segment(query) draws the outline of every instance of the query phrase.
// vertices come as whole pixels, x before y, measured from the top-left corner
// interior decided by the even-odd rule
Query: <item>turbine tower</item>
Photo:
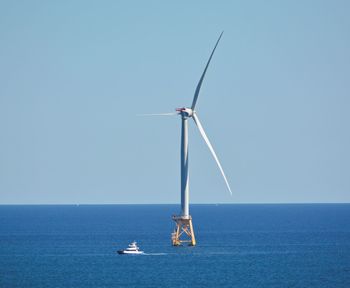
[[[189,172],[188,149],[188,122],[191,117],[193,119],[200,133],[207,145],[218,166],[219,169],[224,179],[229,192],[232,194],[230,187],[222,167],[214,150],[202,126],[195,109],[201,86],[212,57],[221,38],[223,33],[223,31],[219,37],[204,69],[196,88],[192,104],[190,108],[185,107],[176,109],[176,113],[148,114],[145,115],[164,116],[177,115],[181,116],[182,125],[181,126],[181,214],[172,217],[176,224],[174,232],[172,234],[172,245],[177,246],[187,242],[192,246],[196,245],[195,235],[192,223],[192,218],[189,212]]]

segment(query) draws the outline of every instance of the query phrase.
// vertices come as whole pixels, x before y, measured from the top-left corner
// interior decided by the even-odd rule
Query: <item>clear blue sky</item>
[[[190,106],[195,88],[210,53],[220,32],[225,31],[204,81],[196,109],[219,157],[233,190],[231,197],[215,163],[194,125],[190,127],[190,167],[191,203],[350,202],[350,52],[350,1],[269,1],[0,1],[0,203],[178,203],[180,199],[180,163],[180,119],[176,117],[135,117],[140,113],[172,112],[176,107]]]

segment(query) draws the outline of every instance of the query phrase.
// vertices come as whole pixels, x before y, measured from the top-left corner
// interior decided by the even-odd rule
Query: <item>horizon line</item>
[[[84,206],[97,206],[118,205],[180,205],[182,204],[178,203],[0,203],[0,206]],[[204,203],[199,202],[197,203],[192,203],[189,205],[295,205],[316,204],[350,204],[350,202],[252,202],[230,203]]]

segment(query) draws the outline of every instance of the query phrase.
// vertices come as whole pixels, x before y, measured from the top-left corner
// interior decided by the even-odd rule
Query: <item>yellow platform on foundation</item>
[[[188,243],[188,245],[195,246],[196,242],[192,223],[192,219],[191,216],[187,217],[179,216],[173,216],[173,220],[175,221],[176,225],[174,232],[172,234],[172,238],[171,236],[173,246],[178,246],[183,244],[184,243]]]

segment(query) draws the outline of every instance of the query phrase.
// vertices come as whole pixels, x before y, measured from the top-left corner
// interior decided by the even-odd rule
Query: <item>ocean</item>
[[[350,287],[350,204],[276,204],[262,205],[238,204],[236,205],[191,205],[190,209],[196,234],[197,246],[172,247],[170,235],[174,228],[171,216],[179,211],[179,205],[0,205],[0,287],[12,288],[39,287],[85,287],[241,287]],[[133,239],[137,241],[141,249],[145,251],[147,255],[118,255],[115,251],[125,248]]]

